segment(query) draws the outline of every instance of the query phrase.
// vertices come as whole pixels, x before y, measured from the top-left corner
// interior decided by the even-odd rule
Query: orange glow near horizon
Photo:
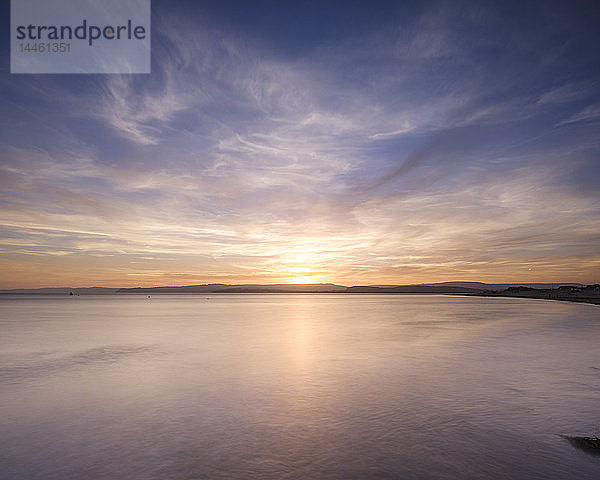
[[[294,284],[311,284],[322,283],[318,281],[319,276],[298,276],[296,277],[292,277],[289,279],[289,283]]]
[[[358,285],[399,285],[453,281],[477,281],[487,283],[600,283],[597,276],[598,268],[592,261],[587,269],[578,268],[583,262],[574,260],[570,268],[539,262],[537,266],[526,262],[489,261],[485,266],[466,263],[428,265],[424,263],[411,265],[407,260],[406,264],[393,266],[370,264],[365,261],[348,266],[345,261],[323,261],[313,267],[286,264],[278,262],[257,260],[241,265],[208,265],[197,258],[187,257],[180,259],[143,258],[128,256],[84,257],[80,255],[43,256],[39,255],[33,257],[9,258],[0,258],[0,269],[5,273],[0,280],[0,289],[27,288],[68,287],[73,288],[99,286],[112,288],[124,287],[182,286],[214,283],[235,284],[305,284],[328,283],[347,286]]]

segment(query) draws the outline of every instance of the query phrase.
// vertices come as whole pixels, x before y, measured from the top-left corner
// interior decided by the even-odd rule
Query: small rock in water
[[[561,435],[565,438],[575,447],[585,451],[588,453],[596,455],[600,455],[600,438],[592,436],[577,436]]]

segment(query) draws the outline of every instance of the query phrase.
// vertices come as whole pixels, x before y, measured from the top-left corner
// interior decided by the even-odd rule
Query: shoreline
[[[600,305],[600,298],[588,297],[553,297],[539,296],[517,295],[486,294],[474,294],[470,295],[466,295],[464,296],[482,297],[486,297],[511,298],[534,299],[555,301],[577,303],[583,303],[596,305]]]
[[[439,295],[463,297],[509,298],[531,299],[600,305],[600,297],[576,297],[558,296],[552,297],[548,296],[531,294],[527,295],[522,295],[495,293],[439,292],[414,292],[358,291],[314,291],[272,290],[264,289],[266,290],[248,291],[212,291],[196,292],[182,291],[137,292],[133,291],[125,292],[108,292],[104,293],[92,292],[89,293],[85,292],[72,294],[63,292],[20,292],[0,291],[0,297],[9,295],[22,296],[32,295],[37,296],[141,296],[151,297],[153,295],[180,295],[184,296],[189,295],[259,295],[264,294],[275,295],[279,294],[283,295],[312,294],[361,295],[416,295],[420,296]]]

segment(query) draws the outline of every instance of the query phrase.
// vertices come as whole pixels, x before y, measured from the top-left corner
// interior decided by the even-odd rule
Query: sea
[[[344,480],[397,479],[600,479],[600,456],[572,445],[565,435],[600,435],[600,306],[531,299],[419,295],[321,294],[256,294],[162,295],[0,295],[0,480],[107,479],[124,480],[261,479]]]

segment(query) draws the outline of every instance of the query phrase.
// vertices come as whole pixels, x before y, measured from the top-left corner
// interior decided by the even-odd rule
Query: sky
[[[152,0],[152,73],[148,75],[10,75],[8,34],[4,33],[0,69],[0,288],[184,285],[210,283],[333,283],[345,285],[384,285],[452,281],[600,283],[600,28],[600,8],[596,2],[323,1],[261,2]],[[3,1],[2,27],[8,32],[9,4]]]

